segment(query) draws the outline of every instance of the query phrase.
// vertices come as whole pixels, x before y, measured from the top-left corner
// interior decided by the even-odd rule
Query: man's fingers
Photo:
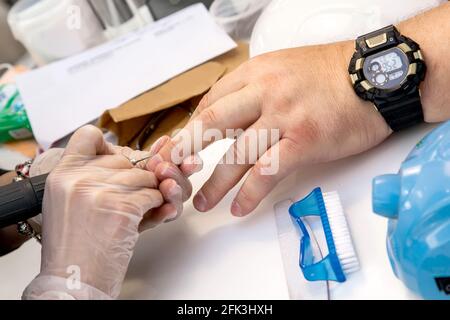
[[[168,136],[163,136],[161,137],[155,141],[155,142],[151,147],[149,151],[150,155],[154,155],[158,153],[161,149],[170,139],[170,137]]]
[[[240,90],[245,87],[247,83],[245,79],[245,74],[243,74],[243,68],[239,67],[238,69],[219,80],[202,99],[193,114],[191,119],[194,119],[205,109],[212,105],[220,99],[227,95]]]
[[[104,138],[101,130],[96,127],[91,125],[87,125],[77,130],[72,136],[66,148],[64,155],[83,155],[87,156],[104,155],[109,155],[114,153],[112,145],[106,142]]]
[[[240,90],[222,98],[199,114],[194,121],[189,122],[172,140],[163,147],[159,153],[160,159],[173,162],[178,165],[187,157],[191,155],[199,152],[215,141],[226,138],[227,130],[234,129],[245,129],[257,120],[261,113],[261,105],[257,92],[253,87],[248,86]]]
[[[140,232],[152,228],[161,223],[171,221],[177,218],[181,214],[183,209],[182,196],[182,192],[181,187],[178,186],[175,181],[171,179],[167,179],[160,184],[159,189],[164,199],[165,204],[146,213],[142,222],[139,229]]]
[[[195,120],[188,123],[184,130],[179,133],[175,139],[178,137],[182,138],[187,133],[190,137],[194,137],[195,130],[201,129],[203,139],[202,144],[197,143],[191,138],[191,143],[190,147],[194,154],[199,152],[211,143],[217,140],[215,136],[217,134],[219,138],[225,139],[226,129],[245,129],[258,120],[261,114],[261,106],[257,92],[254,88],[248,86],[238,91],[232,93],[221,98],[209,107],[205,109],[197,116]],[[200,147],[202,149],[194,149]]]
[[[258,159],[262,155],[274,144],[278,143],[278,136],[274,138],[270,137],[271,130],[264,129],[267,127],[262,121],[259,121],[246,130],[242,135],[238,137],[236,141],[230,148],[222,159],[222,163],[218,165],[211,176],[194,199],[194,205],[199,211],[204,212],[212,209],[242,178],[245,174]]]
[[[159,181],[163,181],[169,179],[171,179],[175,181],[177,185],[181,188],[182,192],[182,200],[185,201],[189,199],[192,193],[192,186],[190,182],[185,175],[183,175],[179,168],[175,165],[171,163],[167,162],[163,162],[156,167],[154,171],[156,176]]]
[[[219,164],[215,169],[212,175],[196,195],[193,200],[194,207],[201,212],[206,212],[214,208],[223,198],[243,177],[250,167],[250,165],[233,165]]]
[[[162,136],[151,146],[150,150],[147,151],[135,150],[128,147],[113,146],[114,154],[124,156],[128,161],[135,160],[139,161],[135,166],[142,169],[146,168],[147,163],[149,158],[157,154],[164,145],[170,140],[170,136]],[[140,162],[139,160],[144,160]]]
[[[164,147],[169,150],[173,146],[171,138],[168,136],[164,136],[160,138],[152,145],[152,146],[149,153],[150,159],[142,163],[143,168],[150,171],[155,171],[156,167],[164,160],[162,156],[159,153],[163,147]]]
[[[169,203],[165,203],[161,207],[151,210],[145,214],[139,226],[139,232],[143,232],[150,229],[154,228],[159,225],[171,219],[170,217],[175,216],[176,218],[177,211],[174,205]]]
[[[203,167],[203,161],[200,156],[197,154],[188,157],[184,160],[180,166],[180,169],[183,174],[188,177],[196,173],[201,171]]]
[[[114,155],[122,156],[124,158],[129,162],[132,160],[138,160],[146,159],[137,163],[136,167],[143,169],[145,168],[149,158],[157,154],[164,145],[170,140],[170,136],[162,136],[154,143],[148,151],[135,150],[128,147],[114,146],[111,147]]]
[[[174,218],[172,214],[172,216],[168,217],[168,221],[171,221],[177,218],[182,214],[183,208],[183,199],[182,188],[177,184],[175,180],[167,179],[162,182],[159,189],[162,194],[164,198],[166,203],[172,204],[177,210],[177,214]]]
[[[231,211],[233,215],[241,217],[247,215],[254,210],[259,204],[273,189],[276,185],[298,167],[299,158],[291,156],[294,154],[299,154],[297,147],[292,141],[283,138],[279,143],[275,145],[262,156],[253,167],[238,193],[231,206]]]

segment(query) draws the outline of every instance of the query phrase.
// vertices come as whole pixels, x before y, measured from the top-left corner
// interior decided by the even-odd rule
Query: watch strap
[[[380,101],[375,100],[376,107],[393,131],[399,131],[420,123],[424,122],[423,112],[419,90],[395,100],[387,101],[380,100]]]

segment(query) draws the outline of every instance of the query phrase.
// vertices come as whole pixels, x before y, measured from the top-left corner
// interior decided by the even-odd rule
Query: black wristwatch
[[[412,40],[400,34],[396,28],[392,25],[360,37],[356,41],[356,49],[349,66],[349,72],[354,89],[358,96],[365,100],[372,101],[393,131],[398,131],[424,121],[419,86],[424,79],[426,72],[426,65],[418,44]]]

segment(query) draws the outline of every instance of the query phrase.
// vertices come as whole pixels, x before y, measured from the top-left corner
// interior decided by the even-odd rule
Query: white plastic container
[[[229,35],[235,39],[249,39],[251,35],[256,22],[264,9],[271,0],[215,0],[210,7],[210,12],[216,21]]]
[[[347,40],[354,40],[358,36],[378,29],[390,24],[395,24],[419,13],[447,2],[446,0],[338,0],[316,0],[312,1],[302,0],[273,0],[263,13],[255,26],[251,41],[250,49],[251,57],[268,52],[288,48]]]
[[[107,39],[112,39],[121,36],[145,26],[153,21],[151,14],[146,5],[138,5],[135,0],[126,0],[119,3],[114,2],[111,0],[89,0],[89,1],[97,16],[100,19],[105,30],[105,35]]]
[[[85,0],[20,0],[11,9],[8,16],[8,22],[15,38],[25,46],[31,55],[34,61],[38,65],[43,65],[81,52],[104,41],[104,36],[102,28],[94,13]]]

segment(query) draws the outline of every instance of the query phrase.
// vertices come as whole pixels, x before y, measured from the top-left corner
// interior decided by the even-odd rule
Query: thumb
[[[30,171],[30,176],[32,177],[37,176],[51,172],[57,165],[61,159],[64,153],[65,149],[59,148],[52,148],[42,154],[37,156],[34,160],[31,166]]]
[[[102,131],[98,128],[92,125],[87,125],[77,130],[70,139],[65,151],[64,155],[84,155],[88,156],[103,155],[110,155],[114,153],[113,149],[111,144],[107,143],[104,138]]]

